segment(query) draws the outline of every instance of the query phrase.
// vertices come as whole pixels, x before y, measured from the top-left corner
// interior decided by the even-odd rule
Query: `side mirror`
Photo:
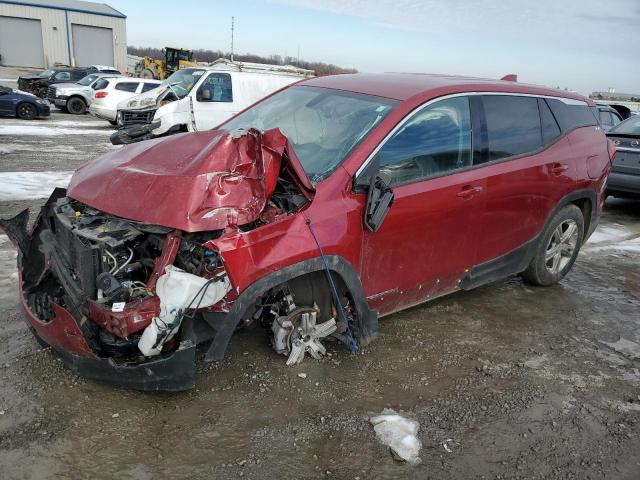
[[[209,88],[205,88],[198,91],[197,101],[211,101],[212,97],[211,95],[211,91]]]
[[[371,177],[369,185],[364,217],[364,224],[367,229],[372,232],[376,232],[382,224],[394,200],[394,194],[391,188],[391,179],[389,175],[385,173],[380,172],[376,175]]]

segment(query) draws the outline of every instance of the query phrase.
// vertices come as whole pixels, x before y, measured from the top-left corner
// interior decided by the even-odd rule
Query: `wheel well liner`
[[[247,311],[255,305],[256,301],[273,288],[297,277],[310,273],[324,271],[324,265],[321,257],[315,257],[289,266],[272,273],[260,279],[243,291],[233,304],[230,312],[219,316],[215,314],[211,315],[203,314],[204,318],[216,332],[212,343],[205,356],[206,361],[214,361],[222,359],[230,339],[237,326],[245,316]],[[358,319],[357,328],[357,339],[360,345],[366,345],[376,338],[378,329],[378,318],[376,313],[369,308],[361,282],[355,270],[345,258],[337,255],[327,255],[325,258],[332,274],[336,274],[347,288],[353,300]]]

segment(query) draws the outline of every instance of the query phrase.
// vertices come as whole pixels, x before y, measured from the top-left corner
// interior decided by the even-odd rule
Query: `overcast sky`
[[[587,94],[594,90],[613,88],[620,92],[640,93],[640,0],[328,0],[265,0],[205,1],[104,0],[127,16],[128,45],[161,47],[165,45],[228,51],[230,44],[230,18],[236,16],[235,50],[240,53],[275,54],[296,56],[299,50],[302,59],[332,63],[368,72],[401,71],[460,74],[495,78],[510,73],[518,73],[520,81],[568,88]]]

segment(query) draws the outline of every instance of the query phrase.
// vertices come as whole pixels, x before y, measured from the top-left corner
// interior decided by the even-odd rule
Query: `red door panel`
[[[535,155],[501,162],[483,167],[487,181],[486,196],[486,207],[482,214],[481,241],[478,247],[477,263],[481,264],[506,254],[535,238],[539,233],[559,200],[573,189],[575,181],[577,157],[566,137],[561,139],[545,150]]]
[[[364,288],[371,306],[383,315],[455,290],[459,281],[474,263],[484,197],[485,183],[482,172],[476,169],[394,188],[395,199],[381,228],[375,233],[365,231],[363,240],[361,276]]]

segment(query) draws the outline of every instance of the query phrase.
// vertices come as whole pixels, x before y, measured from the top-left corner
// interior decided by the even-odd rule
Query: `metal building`
[[[0,0],[0,65],[47,68],[56,65],[86,66],[91,65],[104,65],[113,66],[124,72],[127,66],[126,15],[105,4],[74,0],[38,0],[18,1]]]

